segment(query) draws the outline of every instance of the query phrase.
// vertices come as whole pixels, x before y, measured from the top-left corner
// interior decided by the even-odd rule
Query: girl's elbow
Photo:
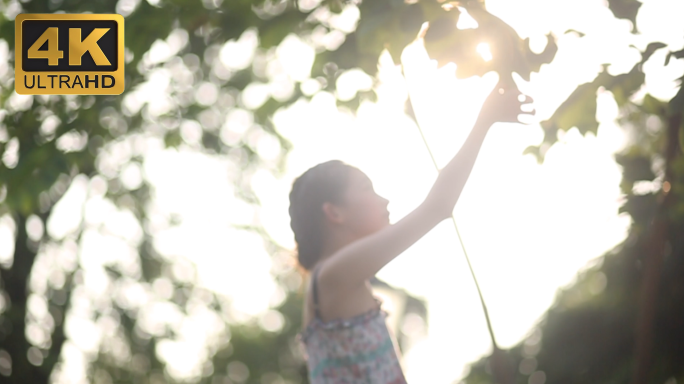
[[[426,214],[438,222],[440,222],[452,216],[453,208],[447,204],[442,200],[433,200],[431,201],[426,201],[425,208]]]

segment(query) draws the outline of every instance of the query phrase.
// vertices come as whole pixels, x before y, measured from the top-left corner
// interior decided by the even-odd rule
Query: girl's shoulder
[[[317,317],[313,317],[303,328],[298,334],[298,338],[305,343],[312,335],[322,332],[328,334],[335,332],[344,332],[358,334],[365,329],[373,330],[372,324],[386,326],[385,320],[388,314],[382,308],[382,300],[374,296],[375,303],[374,307],[361,313],[348,317],[334,319],[325,321]]]

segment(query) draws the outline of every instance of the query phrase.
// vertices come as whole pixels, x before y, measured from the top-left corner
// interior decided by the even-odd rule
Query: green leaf
[[[542,64],[546,64],[551,63],[557,52],[558,48],[555,37],[550,33],[546,35],[547,39],[547,44],[545,48],[541,53],[537,54],[530,49],[529,44],[530,38],[525,38],[526,54],[527,58],[532,71],[537,72],[539,71]]]
[[[148,51],[152,44],[158,39],[163,39],[167,37],[172,28],[175,15],[173,11],[169,7],[159,8],[153,7],[146,1],[141,1],[135,11],[130,15],[126,17],[124,38],[126,47],[132,51],[134,57],[130,65],[134,68],[142,58],[144,53]]]
[[[635,92],[641,88],[645,80],[645,75],[641,70],[640,66],[636,65],[630,72],[613,77],[605,87],[612,92],[618,106],[621,107],[629,101],[629,97]]]
[[[427,31],[424,40],[425,48],[430,58],[437,61],[439,68],[451,62],[457,64],[456,76],[459,78],[466,78],[475,75],[482,75],[491,70],[491,63],[485,62],[476,49],[477,45],[484,40],[482,31],[475,29],[458,30],[455,26],[456,21],[454,20],[452,15],[446,15],[441,18],[434,20]]]
[[[684,49],[682,49],[682,50],[674,52],[670,51],[667,55],[666,57],[665,64],[663,65],[667,66],[668,65],[671,58],[672,57],[674,57],[678,59],[684,58]]]
[[[641,62],[642,64],[646,62],[652,55],[656,51],[659,49],[666,47],[667,45],[661,42],[651,42],[642,53],[642,58]],[[632,47],[634,47],[633,44]]]
[[[652,193],[641,195],[629,195],[626,202],[619,208],[618,213],[627,213],[633,218],[635,222],[647,223],[653,215],[657,205],[656,195]]]
[[[342,12],[344,8],[344,5],[342,0],[326,0],[325,3],[328,7],[330,11],[336,14],[338,14]]]
[[[623,169],[623,179],[632,182],[642,180],[653,181],[656,176],[651,167],[651,160],[649,156],[638,154],[614,154],[615,160]]]
[[[412,4],[400,7],[392,16],[391,30],[389,30],[388,39],[385,45],[395,63],[401,63],[401,54],[406,46],[415,40],[422,24],[425,20],[425,16],[423,12],[423,7],[419,4]]]
[[[164,139],[165,147],[166,148],[172,147],[177,148],[182,142],[182,138],[178,129],[176,129],[165,133]]]
[[[633,26],[632,33],[638,32],[636,21],[636,17],[640,7],[642,3],[636,0],[608,0],[608,6],[616,18],[627,19],[631,21]]]
[[[646,94],[643,99],[641,105],[639,106],[642,111],[651,114],[662,116],[664,116],[666,112],[668,107],[667,103],[659,100],[649,94]]]
[[[596,80],[592,82],[579,85],[571,94],[557,109],[550,119],[542,122],[542,126],[554,126],[558,129],[566,131],[574,127],[576,127],[583,136],[588,132],[592,132],[596,133],[599,125],[595,117],[597,108],[596,93],[601,83]]]
[[[540,146],[530,145],[524,149],[522,153],[523,155],[530,154],[534,156],[538,164],[542,164],[543,162],[543,157],[540,152]]]
[[[298,30],[299,25],[305,20],[306,14],[293,10],[289,10],[265,22],[259,29],[259,36],[260,46],[264,48],[268,48],[276,46],[281,43],[284,38],[289,34]]]
[[[584,37],[586,34],[582,32],[578,31],[574,29],[568,29],[568,30],[564,32],[564,34],[573,33],[575,33],[581,37]]]
[[[680,86],[680,88],[676,95],[670,100],[668,107],[669,107],[668,114],[671,116],[684,113],[684,86]]]

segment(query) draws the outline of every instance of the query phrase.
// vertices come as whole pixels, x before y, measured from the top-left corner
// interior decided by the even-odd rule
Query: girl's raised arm
[[[495,122],[519,122],[517,118],[519,114],[534,114],[534,111],[528,112],[521,111],[521,102],[518,98],[521,93],[509,91],[501,93],[498,84],[485,102],[475,125],[459,151],[440,172],[427,197],[418,207],[396,223],[351,243],[339,250],[322,264],[319,274],[319,281],[333,291],[338,292],[356,289],[368,279],[372,277],[384,266],[421,238],[439,223],[450,216],[470,174],[482,144],[491,125]],[[527,97],[525,102],[531,102],[531,98]]]

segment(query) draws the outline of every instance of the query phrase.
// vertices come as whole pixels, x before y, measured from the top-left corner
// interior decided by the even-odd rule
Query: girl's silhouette
[[[306,353],[309,378],[312,384],[349,383],[399,384],[407,383],[401,367],[397,345],[385,322],[386,313],[381,309],[381,302],[373,296],[369,280],[384,266],[421,238],[439,223],[450,217],[467,180],[488,130],[494,122],[519,122],[519,114],[534,114],[534,110],[527,112],[521,111],[521,105],[533,101],[528,95],[522,102],[518,90],[505,90],[498,84],[486,99],[474,127],[459,151],[440,172],[428,195],[418,207],[394,224],[390,224],[388,206],[389,201],[375,192],[371,180],[360,170],[339,160],[331,160],[314,166],[295,179],[289,196],[291,224],[297,246],[299,264],[308,271],[312,271],[304,307],[303,328],[299,336]]]

